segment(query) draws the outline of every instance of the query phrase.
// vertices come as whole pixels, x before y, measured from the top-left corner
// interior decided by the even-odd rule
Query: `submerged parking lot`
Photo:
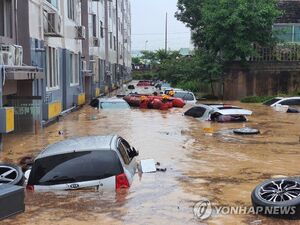
[[[201,198],[206,198],[216,205],[237,206],[251,206],[250,193],[256,185],[266,179],[279,175],[292,176],[298,175],[300,170],[298,155],[300,151],[300,116],[296,114],[289,114],[277,112],[266,106],[254,104],[241,104],[235,101],[234,104],[255,111],[247,123],[221,123],[201,122],[196,119],[181,116],[188,106],[182,109],[171,109],[167,111],[132,109],[120,111],[115,110],[99,111],[87,106],[61,119],[61,121],[46,128],[37,135],[26,134],[18,135],[11,135],[5,138],[4,149],[0,156],[1,161],[17,163],[22,156],[35,155],[49,144],[71,137],[90,135],[98,135],[119,134],[131,143],[140,153],[139,159],[153,158],[168,171],[151,174],[136,174],[132,187],[128,191],[120,193],[110,192],[101,192],[94,190],[85,190],[51,193],[26,192],[26,212],[10,219],[0,222],[5,225],[31,224],[75,224],[155,224],[200,224],[297,224],[297,222],[286,221],[251,215],[215,215],[202,223],[194,216],[193,207]],[[231,129],[241,127],[246,125],[260,129],[261,134],[254,136],[240,136],[233,134]]]

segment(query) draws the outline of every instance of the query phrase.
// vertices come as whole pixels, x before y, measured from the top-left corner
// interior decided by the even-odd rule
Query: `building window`
[[[102,39],[104,36],[104,30],[103,23],[104,22],[100,21],[100,35]]]
[[[71,53],[70,56],[70,82],[71,86],[78,85],[79,83],[79,58],[78,54],[75,54]]]
[[[116,36],[114,36],[113,39],[114,50],[116,50]]]
[[[92,29],[93,37],[97,37],[97,28],[96,30],[97,24],[96,16],[94,13],[92,16]]]
[[[59,67],[58,54],[57,49],[51,47],[47,47],[46,54],[47,52],[47,82],[47,89],[58,89],[59,87]]]
[[[67,4],[68,2],[67,8],[68,6],[68,18],[75,21],[75,0],[68,0]]]
[[[0,3],[0,36],[4,36],[12,38],[12,0],[1,0]]]
[[[112,15],[112,4],[113,3],[109,2],[109,15],[110,19]]]
[[[110,47],[112,50],[113,40],[112,31],[111,33],[110,31]]]
[[[57,0],[47,0],[47,2],[48,2],[53,5],[53,6],[57,8]]]
[[[277,24],[273,26],[273,29],[276,33],[275,34],[278,39],[284,42],[297,43],[299,43],[300,41],[300,24],[296,24],[292,25],[288,24]]]

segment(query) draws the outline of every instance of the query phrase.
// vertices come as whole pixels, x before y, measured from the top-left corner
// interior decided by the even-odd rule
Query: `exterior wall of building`
[[[83,84],[83,75],[81,72],[81,66],[82,62],[81,58],[82,52],[82,40],[77,38],[77,27],[81,25],[82,16],[81,13],[81,0],[74,0],[74,9],[71,14],[69,11],[69,1],[55,1],[58,5],[53,5],[45,0],[31,0],[30,3],[29,10],[34,16],[30,17],[30,25],[31,49],[34,49],[32,55],[31,60],[33,64],[36,64],[45,69],[46,79],[41,85],[42,86],[41,93],[43,97],[43,119],[47,121],[49,119],[48,110],[49,104],[56,102],[60,102],[62,105],[62,110],[66,110],[72,107],[76,104],[75,97],[84,91]],[[61,19],[61,36],[53,36],[45,34],[44,27],[48,22],[46,18],[48,13],[56,13]],[[51,50],[57,52],[52,54],[56,57],[54,64],[49,64],[52,59]],[[55,85],[49,84],[51,79],[53,79],[51,75],[55,75]],[[57,70],[57,75],[50,72],[53,68]],[[71,63],[71,57],[74,58]]]
[[[130,40],[131,29],[130,2],[127,0],[120,0],[107,1],[109,0],[95,1],[89,0],[89,33],[90,55],[91,61],[90,66],[93,73],[93,89],[99,88],[104,91],[110,88],[113,88],[121,84],[126,81],[125,76],[129,79],[130,70],[131,68],[131,38]],[[94,39],[98,40],[98,46],[95,46]]]
[[[79,102],[79,96],[85,95],[85,99],[88,100],[99,95],[99,90],[104,92],[119,85],[128,80],[131,66],[131,51],[130,40],[131,27],[130,4],[129,0],[101,0],[97,1],[89,0],[74,0],[75,4],[73,11],[69,5],[73,0],[55,0],[18,0],[15,6],[15,0],[11,0],[11,29],[9,37],[0,34],[0,44],[19,45],[23,46],[24,64],[28,67],[43,71],[44,78],[16,81],[18,80],[7,80],[4,87],[0,86],[0,108],[4,104],[10,104],[7,96],[12,95],[20,97],[31,96],[41,105],[41,118],[36,119],[43,123],[54,119],[64,110],[70,109]],[[80,26],[86,27],[85,38],[78,36]],[[49,28],[50,18],[58,21],[58,27],[54,26]],[[0,64],[0,82],[3,75]],[[48,15],[56,14],[55,18]],[[61,29],[58,33],[52,31]]]

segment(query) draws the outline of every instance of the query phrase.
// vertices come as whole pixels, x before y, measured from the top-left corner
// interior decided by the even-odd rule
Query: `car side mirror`
[[[139,151],[138,151],[133,147],[132,149],[134,153],[135,156],[139,156]]]

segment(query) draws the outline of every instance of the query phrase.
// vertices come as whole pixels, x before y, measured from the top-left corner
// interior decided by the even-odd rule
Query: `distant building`
[[[1,133],[7,133],[13,130],[18,131],[32,131],[37,127],[55,119],[64,111],[84,104],[101,93],[107,92],[130,79],[131,69],[131,17],[130,0],[0,0],[0,142],[1,146]],[[9,120],[13,128],[8,131],[4,125]],[[6,112],[9,108],[11,115],[9,119]]]

